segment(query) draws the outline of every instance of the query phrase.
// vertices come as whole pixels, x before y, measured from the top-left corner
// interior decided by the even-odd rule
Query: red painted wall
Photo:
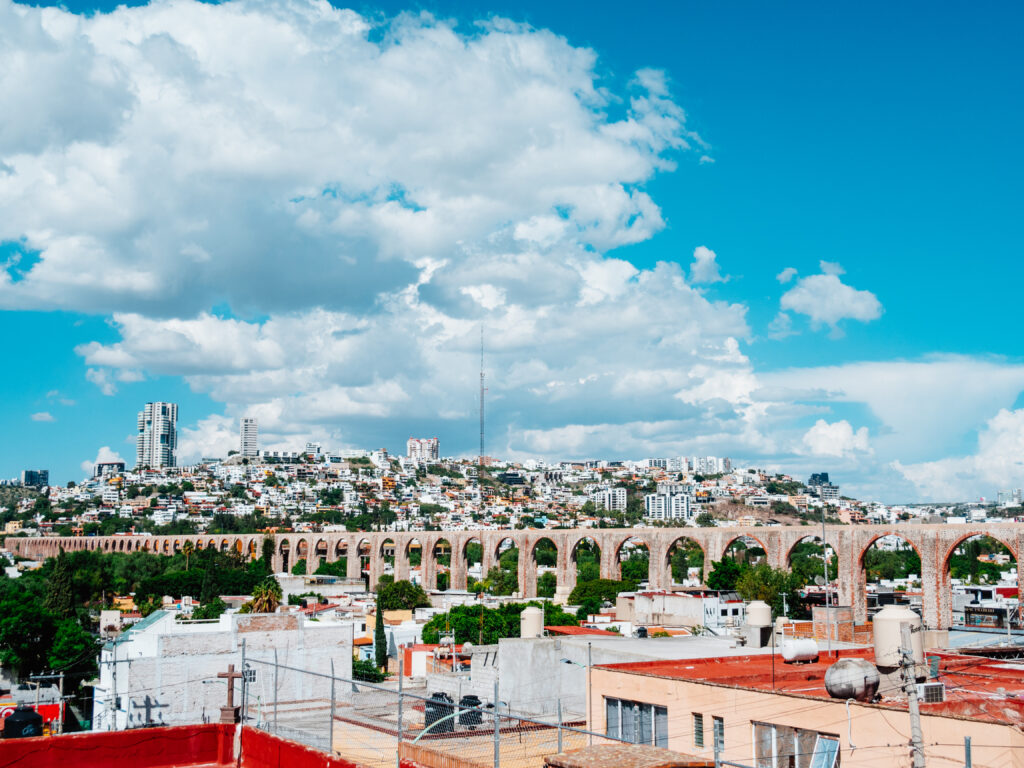
[[[233,764],[232,745],[234,726],[211,724],[207,725],[144,729],[116,732],[93,732],[47,737],[0,740],[0,765],[12,765],[16,763],[33,768],[109,768],[116,765],[125,768],[161,768],[205,764]]]
[[[325,753],[292,741],[282,739],[255,728],[245,727],[242,736],[242,768],[362,768],[359,764],[337,757],[332,757]],[[414,764],[402,761],[402,768],[419,768]]]

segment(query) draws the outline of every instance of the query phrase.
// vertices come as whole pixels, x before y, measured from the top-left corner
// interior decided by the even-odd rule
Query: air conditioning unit
[[[944,701],[944,684],[937,682],[923,683],[916,685],[918,698],[921,703],[940,703]]]

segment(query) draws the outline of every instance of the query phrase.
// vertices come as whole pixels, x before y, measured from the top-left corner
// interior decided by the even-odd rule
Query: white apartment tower
[[[240,422],[240,452],[243,457],[254,457],[258,456],[258,424],[256,418],[250,417],[243,417]]]
[[[163,402],[146,403],[144,410],[138,413],[137,424],[137,466],[160,467],[175,467],[175,451],[177,442],[176,427],[178,404]]]
[[[435,437],[431,438],[409,438],[407,442],[407,457],[412,460],[421,463],[437,462],[439,458],[439,439]]]

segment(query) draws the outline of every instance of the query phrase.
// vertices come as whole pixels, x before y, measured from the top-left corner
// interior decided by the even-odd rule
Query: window
[[[837,736],[799,728],[756,722],[752,724],[754,729],[754,768],[837,768],[839,764],[839,742]]]
[[[695,747],[703,748],[705,746],[704,741],[704,730],[703,715],[700,713],[693,713],[693,742]]]
[[[666,707],[645,703],[605,697],[606,713],[606,735],[627,742],[668,747],[668,720]]]
[[[718,750],[723,750],[725,745],[724,738],[724,720],[720,717],[713,717],[713,728],[714,742]]]

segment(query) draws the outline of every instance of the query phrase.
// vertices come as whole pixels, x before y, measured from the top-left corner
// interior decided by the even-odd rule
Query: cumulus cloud
[[[0,130],[0,151],[11,171],[0,177],[0,240],[22,240],[40,259],[18,282],[0,275],[0,307],[38,307],[190,317],[224,301],[236,312],[261,315],[310,307],[372,311],[378,295],[416,282],[422,258],[444,259],[453,271],[481,259],[534,249],[601,251],[647,239],[663,227],[662,215],[642,186],[655,172],[673,168],[672,153],[703,144],[688,128],[661,72],[641,69],[627,88],[613,91],[598,79],[596,55],[552,33],[498,19],[482,22],[468,34],[425,14],[373,20],[318,0],[298,0],[270,5],[251,0],[215,4],[175,0],[84,17],[53,8],[2,5],[0,23],[9,33],[0,49],[4,115],[20,115]]]
[[[838,264],[821,261],[822,274],[809,276],[798,280],[794,286],[782,296],[780,303],[782,309],[806,315],[814,327],[828,325],[836,336],[840,333],[838,325],[842,320],[849,319],[868,322],[881,316],[882,306],[875,295],[869,291],[856,289],[843,283],[839,278],[843,271]]]
[[[94,470],[95,465],[100,463],[123,462],[124,460],[118,453],[114,451],[108,446],[102,446],[93,460],[85,460],[81,462],[80,467],[83,473],[91,476]]]
[[[955,501],[984,495],[992,496],[996,490],[1024,486],[1024,409],[1002,409],[989,420],[978,434],[977,451],[971,455],[914,463],[893,462],[892,466],[916,487],[923,498],[936,501]]]
[[[790,282],[798,273],[797,269],[792,267],[787,267],[780,272],[776,277],[777,281],[784,284]]]
[[[86,379],[97,386],[104,395],[108,396],[112,396],[117,393],[117,387],[114,381],[110,370],[103,368],[88,368],[85,374]]]
[[[690,281],[695,284],[708,284],[718,282],[724,282],[726,278],[721,275],[715,252],[704,246],[698,246],[695,250],[693,256],[693,262],[690,269]]]
[[[865,452],[870,450],[868,430],[865,426],[855,430],[847,420],[830,423],[820,418],[803,436],[802,442],[806,450],[810,455],[817,456],[845,457],[857,452]]]
[[[55,417],[48,412],[37,412],[30,415],[31,421],[40,422],[52,422],[56,421]]]

